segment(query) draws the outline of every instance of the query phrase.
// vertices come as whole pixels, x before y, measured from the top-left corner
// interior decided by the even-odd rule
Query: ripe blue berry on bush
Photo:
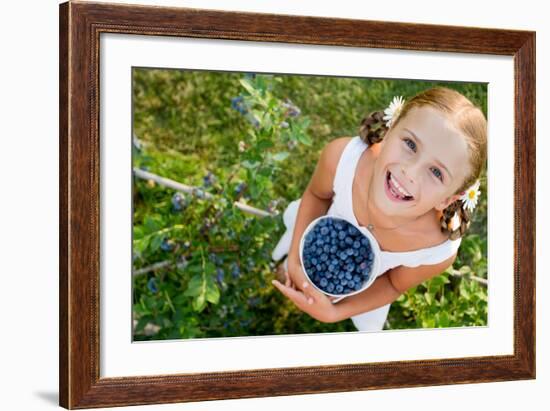
[[[151,277],[148,281],[147,286],[149,290],[153,293],[157,293],[158,291],[158,286],[157,286],[155,277]]]
[[[207,171],[209,172],[203,178],[203,186],[205,187],[209,187],[217,181],[216,177],[215,177],[211,171]]]
[[[373,251],[369,240],[354,225],[343,219],[328,217],[319,220],[305,236],[302,253],[302,259],[306,274],[309,278],[319,289],[332,294],[344,295],[361,289],[363,285],[370,278],[374,257]]]
[[[181,193],[180,192],[176,192],[172,197],[171,202],[173,211],[181,211],[186,208],[189,204],[189,202],[188,198]]]
[[[235,191],[236,194],[240,194],[246,187],[246,183],[242,182],[236,186]]]
[[[164,238],[161,243],[160,248],[164,251],[171,251],[173,248],[173,242],[170,240],[166,240],[168,239]]]

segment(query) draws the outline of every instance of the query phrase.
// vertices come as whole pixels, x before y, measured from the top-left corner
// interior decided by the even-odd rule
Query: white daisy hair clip
[[[467,209],[471,212],[476,207],[480,194],[479,185],[480,187],[480,180],[478,179],[475,183],[466,190],[461,193],[460,199],[462,202],[462,208]],[[449,227],[451,231],[456,230],[460,225],[460,218],[456,211],[449,223]]]
[[[471,212],[476,207],[480,193],[479,187],[480,185],[480,181],[479,178],[476,182],[465,191],[461,193],[462,195],[460,199],[463,202],[462,207],[467,209]]]
[[[398,117],[405,102],[402,96],[395,96],[389,106],[384,110],[384,114],[385,114],[383,118],[386,122],[386,128],[390,128],[393,123],[394,119]]]

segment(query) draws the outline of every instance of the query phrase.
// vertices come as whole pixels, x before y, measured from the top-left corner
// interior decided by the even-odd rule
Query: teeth
[[[390,173],[390,179],[393,184],[394,188],[398,190],[402,195],[406,196],[410,196],[412,195],[402,188],[394,177],[393,174]]]

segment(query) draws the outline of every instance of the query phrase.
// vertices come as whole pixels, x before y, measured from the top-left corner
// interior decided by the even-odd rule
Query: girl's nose
[[[401,165],[401,170],[404,178],[412,183],[414,182],[413,179],[411,179],[405,171],[404,167],[402,166]]]

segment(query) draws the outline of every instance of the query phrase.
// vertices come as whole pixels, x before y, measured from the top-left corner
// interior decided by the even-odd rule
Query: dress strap
[[[355,136],[347,143],[342,153],[337,166],[333,183],[333,190],[335,194],[333,198],[333,205],[332,209],[336,211],[336,213],[350,221],[357,222],[353,214],[353,210],[351,192],[352,183],[355,175],[356,167],[358,161],[362,153],[367,146],[359,136]]]

